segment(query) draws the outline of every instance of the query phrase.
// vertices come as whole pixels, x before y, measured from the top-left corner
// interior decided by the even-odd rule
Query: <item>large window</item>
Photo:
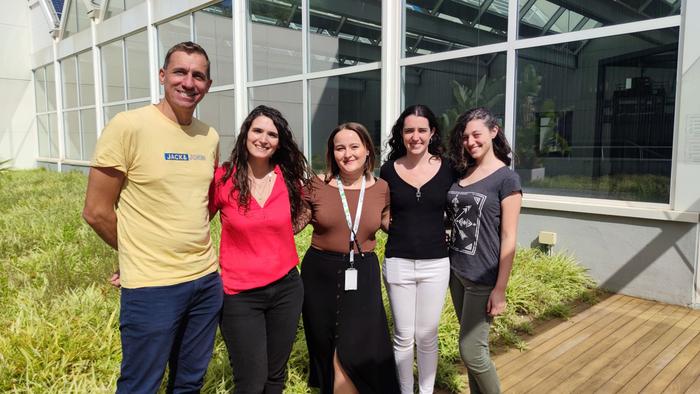
[[[86,29],[90,27],[90,19],[88,16],[88,11],[83,0],[65,0],[66,9],[61,18],[65,19],[63,35],[64,38]]]
[[[521,50],[518,54],[518,80],[516,136],[516,168],[521,175],[526,192],[667,203],[669,199],[678,50],[678,28],[665,29]]]
[[[56,97],[54,70],[54,66],[52,64],[39,68],[34,71],[35,87],[36,117],[38,140],[38,151],[39,157],[50,158],[57,158],[59,157]]]
[[[341,123],[352,121],[362,123],[368,130],[375,146],[378,158],[381,150],[381,81],[380,70],[360,73],[343,75],[336,77],[316,79],[309,81],[309,98],[310,104],[309,115],[311,146],[311,154],[310,159],[314,170],[323,171],[325,167],[325,158],[328,136],[335,127]]]
[[[105,19],[107,19],[139,4],[144,2],[146,0],[103,0],[108,2],[105,9]]]
[[[61,68],[63,99],[63,106],[64,154],[65,158],[75,160],[89,160],[93,152],[96,139],[96,127],[94,77],[92,51],[88,51],[61,60],[60,64]]]
[[[102,67],[104,118],[106,123],[119,112],[148,104],[150,100],[149,78],[152,72],[149,68],[148,55],[147,33],[142,31],[102,46],[101,51],[102,57],[101,61]]]
[[[266,105],[278,109],[288,122],[293,134],[296,144],[302,149],[304,141],[303,136],[303,121],[302,82],[292,82],[290,83],[262,86],[249,89],[249,107],[251,110],[259,105]]]
[[[302,73],[302,41],[301,0],[280,1],[272,0],[248,0],[249,22],[248,73],[249,80],[260,80],[297,74]]]
[[[506,41],[507,35],[508,0],[465,0],[461,1],[449,0],[407,0],[405,4],[404,45],[404,56],[408,57],[413,56],[496,43]]]
[[[319,0],[309,1],[310,10],[309,33],[310,71],[319,71],[373,62],[381,60],[381,41],[382,37],[381,20],[381,0],[339,0],[335,1]]]

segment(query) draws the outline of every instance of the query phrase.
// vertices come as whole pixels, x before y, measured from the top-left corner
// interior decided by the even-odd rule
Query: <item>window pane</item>
[[[46,94],[47,96],[46,87],[45,68],[40,68],[34,71],[35,87],[35,96],[36,112],[38,113],[47,111],[47,107]]]
[[[74,159],[78,160],[81,159],[80,123],[79,118],[79,111],[69,111],[63,113],[64,121],[65,143],[65,157],[69,159]]]
[[[303,152],[303,124],[302,85],[301,81],[289,83],[250,88],[249,93],[249,107],[251,110],[259,105],[266,105],[278,109],[283,115],[288,122],[293,134],[295,141]]]
[[[404,93],[405,106],[416,104],[423,104],[428,105],[438,118],[443,139],[447,138],[459,114],[475,107],[482,106],[489,108],[503,121],[505,110],[505,87],[506,57],[505,53],[491,54],[404,67],[405,80]]]
[[[81,106],[94,105],[95,101],[94,78],[93,67],[92,50],[78,55],[79,70],[78,77],[79,75],[80,103]]]
[[[49,115],[38,115],[37,118],[38,145],[39,153],[39,157],[49,157],[51,153],[50,152],[50,148],[49,141],[50,137],[49,120]]]
[[[87,9],[82,0],[74,0],[70,1],[70,5],[65,16],[67,19],[65,25],[65,30],[63,36],[64,38],[86,29],[90,27],[90,20],[87,14]]]
[[[108,4],[105,13],[105,19],[107,19],[124,11],[125,7],[124,6],[124,0],[107,0]]]
[[[518,87],[515,147],[516,151],[516,169],[520,172],[526,192],[666,203],[669,199],[678,49],[678,27],[523,50],[518,51]]]
[[[46,79],[47,83],[46,85],[47,95],[48,111],[56,111],[57,106],[56,105],[56,82],[54,68],[53,64],[51,64],[46,67]]]
[[[312,166],[317,171],[323,171],[325,167],[325,158],[328,134],[340,123],[351,121],[358,122],[364,125],[371,135],[378,157],[380,151],[381,129],[381,74],[380,70],[313,80],[309,81],[311,157]]]
[[[301,9],[300,0],[292,0],[285,2],[270,0],[249,0],[249,29],[251,35],[248,53],[251,58],[249,62],[249,79],[257,80],[298,74],[302,72],[302,62]]]
[[[182,42],[191,40],[190,25],[190,15],[186,15],[158,26],[159,62],[159,67],[162,67],[166,54],[171,47]]]
[[[151,72],[149,69],[148,54],[147,33],[144,31],[125,38],[126,52],[127,60],[126,64],[127,68],[127,77],[128,85],[127,98],[130,99],[146,97],[150,97],[149,80]]]
[[[76,70],[76,58],[72,56],[61,61],[62,78],[63,86],[63,102],[64,108],[73,108],[78,106],[78,90]]]
[[[216,129],[220,137],[219,152],[220,158],[220,162],[227,160],[230,155],[235,140],[234,111],[234,90],[227,90],[229,91],[213,92],[208,93],[198,107],[199,112],[198,118]]]
[[[104,119],[106,125],[117,113],[122,112],[126,109],[124,104],[118,104],[120,105],[106,106],[104,108]]]
[[[320,71],[362,64],[381,60],[381,23],[382,5],[380,0],[340,1],[333,2],[324,0],[310,0],[310,30],[309,41],[311,57],[311,71]]]
[[[507,20],[508,0],[474,0],[454,1],[432,0],[406,0],[405,17],[404,44],[406,57],[490,44],[506,41],[507,37]]]
[[[101,48],[102,66],[103,91],[104,101],[109,102],[124,100],[124,69],[122,40],[105,45]]]
[[[520,37],[530,37],[589,29],[591,28],[645,20],[679,14],[680,10],[681,0],[651,0],[647,1],[633,0],[591,0],[587,1],[559,0],[538,0],[533,3],[528,0],[519,0],[520,20],[519,33]]]
[[[211,77],[213,81],[213,86],[219,86],[233,83],[233,29],[231,1],[227,1],[213,5],[195,13],[195,30],[196,40],[207,52],[211,65]]]
[[[95,109],[89,109],[80,111],[81,124],[82,128],[82,141],[83,151],[82,160],[91,160],[94,151],[96,140],[96,118]]]
[[[58,129],[57,123],[58,125],[57,117],[56,113],[50,113],[49,116],[49,157],[55,158],[59,158]]]

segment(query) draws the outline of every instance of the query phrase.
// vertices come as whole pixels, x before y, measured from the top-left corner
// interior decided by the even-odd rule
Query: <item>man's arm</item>
[[[122,172],[113,168],[96,168],[94,167],[90,169],[83,216],[86,221],[101,238],[110,246],[115,249],[118,249],[117,236],[117,219],[115,211],[115,205],[119,197],[125,176]]]

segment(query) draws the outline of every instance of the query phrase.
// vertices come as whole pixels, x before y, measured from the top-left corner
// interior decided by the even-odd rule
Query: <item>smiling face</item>
[[[359,135],[355,131],[348,129],[342,129],[333,137],[333,146],[334,158],[342,175],[351,176],[356,176],[365,173],[365,164],[368,158],[369,151],[362,141]]]
[[[202,100],[209,89],[212,82],[207,76],[207,59],[202,55],[195,52],[189,54],[183,51],[177,51],[172,53],[168,63],[167,69],[161,69],[159,73],[160,82],[164,87],[164,97],[169,106],[177,113],[179,112],[192,113],[198,103]]]
[[[488,155],[493,155],[492,144],[493,140],[497,135],[497,129],[489,129],[482,120],[476,119],[467,123],[462,136],[462,143],[465,150],[477,163],[479,162]]]
[[[404,145],[408,154],[421,155],[427,151],[431,138],[434,134],[434,130],[431,130],[428,119],[422,116],[410,115],[405,118],[402,133]]]
[[[279,145],[279,133],[273,121],[264,115],[261,115],[254,119],[247,133],[246,146],[249,155],[249,159],[255,159],[270,160],[276,151]]]

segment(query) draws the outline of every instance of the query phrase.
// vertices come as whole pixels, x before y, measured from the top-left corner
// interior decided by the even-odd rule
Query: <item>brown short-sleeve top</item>
[[[343,253],[348,253],[350,232],[343,209],[339,191],[335,185],[336,180],[330,180],[333,186],[316,177],[312,182],[312,191],[304,195],[312,210],[312,218],[311,223],[314,228],[311,245],[320,250]],[[383,179],[376,179],[374,184],[366,188],[361,218],[357,236],[357,240],[363,252],[373,251],[376,245],[375,233],[380,228],[383,216],[388,216],[390,198],[388,184]],[[354,222],[360,193],[360,189],[344,189],[352,219]]]

